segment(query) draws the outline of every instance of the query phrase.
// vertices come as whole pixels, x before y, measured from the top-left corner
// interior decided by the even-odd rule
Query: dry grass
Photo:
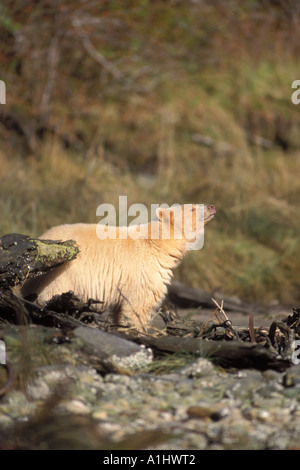
[[[232,9],[203,2],[182,3],[175,9],[171,2],[144,2],[132,9],[131,16],[120,5],[104,13],[81,3],[64,10],[56,7],[58,26],[67,32],[60,44],[60,54],[67,56],[69,61],[56,65],[56,84],[47,109],[39,105],[49,79],[50,40],[57,25],[48,23],[44,26],[42,42],[37,41],[43,22],[43,7],[35,11],[37,19],[23,33],[28,38],[15,60],[23,64],[22,75],[17,75],[15,62],[9,62],[13,44],[7,40],[8,51],[5,64],[7,87],[14,76],[14,91],[9,98],[11,110],[28,131],[32,144],[26,152],[13,131],[0,129],[3,138],[0,154],[0,233],[20,232],[38,235],[51,226],[65,222],[96,222],[96,207],[105,201],[117,205],[119,195],[128,195],[128,205],[137,202],[145,204],[203,202],[217,205],[217,216],[207,229],[204,249],[189,255],[175,274],[183,281],[210,290],[221,289],[226,293],[249,299],[295,302],[299,299],[299,230],[300,170],[299,109],[291,103],[291,82],[298,78],[299,19],[295,16],[293,21],[271,2],[265,13],[259,2],[233,2]],[[129,79],[124,83],[118,83],[87,54],[69,21],[78,11],[86,19],[87,31],[94,45]],[[39,113],[54,132],[39,140],[33,130]],[[99,31],[88,15],[111,22],[112,29]],[[26,45],[36,49],[40,62],[30,64],[26,55]],[[271,144],[270,149],[251,143],[258,135]],[[11,9],[11,30],[18,30],[19,19]],[[24,94],[24,84],[31,83]],[[63,142],[67,135],[68,145]]]

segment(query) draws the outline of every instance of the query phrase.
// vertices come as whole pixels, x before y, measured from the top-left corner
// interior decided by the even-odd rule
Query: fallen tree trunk
[[[45,240],[33,239],[28,236],[19,234],[9,234],[0,238],[0,288],[6,288],[13,287],[23,282],[29,278],[46,272],[62,264],[75,258],[79,250],[74,244],[75,242],[70,240],[65,242]]]
[[[149,337],[143,336],[137,338],[137,341],[153,349],[154,351],[162,353],[180,353],[184,352],[195,355],[207,358],[216,364],[226,368],[232,367],[237,368],[254,368],[260,370],[272,369],[282,371],[290,366],[290,362],[279,356],[275,349],[257,344],[243,342],[241,341],[214,341],[200,340],[192,338],[172,337]]]
[[[183,283],[179,281],[173,281],[168,287],[168,297],[171,302],[179,307],[184,308],[197,308],[199,307],[211,309],[215,309],[216,306],[212,299],[212,296],[203,290],[194,288]],[[235,301],[229,298],[223,298],[225,311],[230,311],[244,313],[248,315],[253,312],[254,306],[250,304],[243,302]]]

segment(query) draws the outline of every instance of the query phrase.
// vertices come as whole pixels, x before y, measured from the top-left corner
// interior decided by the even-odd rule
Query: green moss
[[[57,260],[64,260],[66,261],[74,259],[79,251],[77,247],[73,245],[75,242],[71,240],[67,241],[62,244],[54,244],[56,243],[47,244],[41,240],[34,240],[36,245],[37,249],[36,261],[46,265],[51,265]]]

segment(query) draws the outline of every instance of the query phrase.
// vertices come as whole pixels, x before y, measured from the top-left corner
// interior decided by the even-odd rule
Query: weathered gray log
[[[200,289],[196,289],[181,282],[177,281],[173,281],[168,287],[168,299],[176,305],[183,308],[195,308],[200,307],[213,309],[217,308],[211,297],[208,293]],[[224,303],[223,308],[224,306],[225,311],[234,311],[247,314],[248,315],[253,313],[254,307],[253,305],[247,304],[244,302],[238,302],[228,298],[223,298]]]
[[[238,368],[255,368],[261,370],[273,369],[281,371],[289,367],[290,362],[280,357],[274,348],[263,346],[256,344],[239,341],[214,341],[200,340],[192,338],[172,337],[150,337],[142,336],[137,338],[137,341],[151,348],[155,351],[162,353],[180,353],[184,352],[192,354],[196,356],[206,357],[213,362],[225,368],[233,367]]]
[[[74,244],[74,241],[56,241],[33,239],[28,236],[19,234],[9,234],[0,238],[0,288],[7,288],[15,286],[25,281],[25,279],[44,273],[51,269],[75,258],[79,250]]]

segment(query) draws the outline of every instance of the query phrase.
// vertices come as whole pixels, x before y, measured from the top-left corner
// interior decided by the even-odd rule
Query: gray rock
[[[120,367],[129,368],[143,366],[152,361],[152,351],[131,341],[121,338],[116,335],[112,334],[90,327],[79,327],[74,330],[74,336],[82,340],[86,347],[101,359],[111,361],[118,364]]]
[[[136,353],[140,351],[140,346],[132,342],[109,333],[90,327],[86,326],[80,326],[74,330],[74,336],[80,338],[84,343],[92,348],[97,355],[103,358],[112,357],[110,356],[114,355],[122,357],[131,355]]]
[[[288,387],[300,384],[300,365],[296,365],[294,366],[289,368],[286,372],[283,378],[283,383],[285,387]]]

